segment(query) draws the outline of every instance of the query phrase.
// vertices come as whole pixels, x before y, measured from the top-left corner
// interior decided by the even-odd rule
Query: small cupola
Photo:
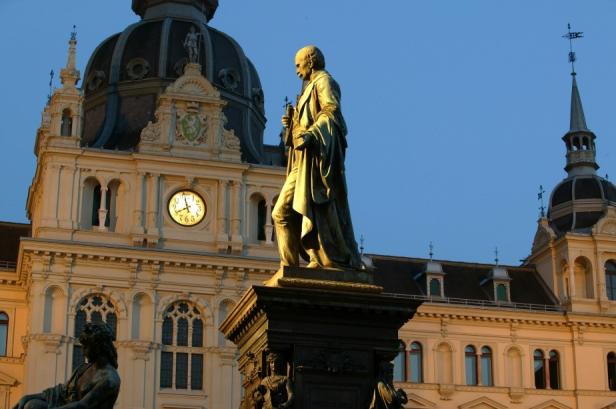
[[[510,283],[511,279],[506,268],[498,264],[498,250],[496,250],[495,264],[486,278],[481,281],[480,285],[488,291],[492,291],[493,300],[497,302],[511,302],[510,291]]]
[[[430,258],[426,263],[423,271],[415,276],[415,280],[422,284],[424,287],[427,295],[431,297],[444,297],[444,278],[446,274],[443,270],[442,264],[440,262],[433,260],[433,246],[430,242]]]

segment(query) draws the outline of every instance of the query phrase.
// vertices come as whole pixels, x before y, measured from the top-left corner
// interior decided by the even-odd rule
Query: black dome
[[[608,180],[595,175],[577,175],[566,179],[556,186],[551,195],[548,217],[552,226],[559,235],[568,232],[589,232],[592,227],[604,215],[605,207],[609,205],[616,206],[616,187]]]
[[[97,47],[89,61],[84,78],[84,122],[82,140],[83,145],[111,149],[130,150],[138,144],[141,131],[154,117],[158,95],[171,83],[182,74],[188,57],[182,43],[192,27],[201,33],[200,60],[203,75],[220,90],[222,98],[228,102],[224,112],[228,120],[227,129],[233,129],[241,142],[243,160],[253,163],[264,163],[263,133],[265,124],[263,90],[256,70],[239,45],[229,36],[207,25],[207,21],[216,8],[199,10],[195,7],[196,0],[163,1],[159,0],[134,0],[133,7],[137,7],[144,19],[127,27],[124,31],[108,38]],[[202,0],[203,3],[217,5],[217,0]]]

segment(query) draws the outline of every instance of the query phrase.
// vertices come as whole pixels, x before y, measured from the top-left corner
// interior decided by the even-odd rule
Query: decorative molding
[[[547,401],[540,404],[532,407],[528,409],[572,409],[571,407],[552,399],[552,400]]]
[[[507,406],[501,404],[487,397],[483,396],[483,397],[478,398],[458,406],[459,409],[473,409],[477,408],[484,409],[507,409]]]

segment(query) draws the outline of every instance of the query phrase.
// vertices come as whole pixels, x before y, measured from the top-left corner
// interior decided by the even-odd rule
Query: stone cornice
[[[612,316],[598,315],[594,316],[590,315],[581,315],[564,312],[522,311],[514,310],[505,312],[501,309],[488,310],[462,306],[458,305],[438,306],[433,306],[429,304],[423,304],[416,313],[414,319],[438,319],[481,322],[538,326],[580,328],[578,327],[611,329],[616,329],[616,317]]]
[[[230,273],[238,273],[240,278],[244,277],[245,273],[258,273],[270,275],[276,272],[278,268],[277,260],[268,258],[259,258],[223,254],[188,251],[167,250],[136,247],[40,239],[28,239],[21,240],[24,255],[28,255],[32,257],[51,257],[55,260],[67,258],[72,258],[76,262],[82,261],[108,263],[113,262],[125,265],[132,263],[138,263],[143,268],[177,268],[186,273],[192,271],[196,273],[205,270],[224,270]]]

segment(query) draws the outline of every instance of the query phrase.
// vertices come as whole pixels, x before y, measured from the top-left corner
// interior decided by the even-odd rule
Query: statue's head
[[[117,352],[115,346],[113,345],[114,337],[112,330],[108,324],[101,322],[90,322],[85,324],[84,328],[79,337],[79,341],[81,344],[85,355],[89,362],[94,363],[99,362],[104,359],[108,361],[108,363],[116,368],[118,367],[117,358]]]
[[[304,81],[309,80],[311,75],[314,71],[323,70],[325,67],[325,59],[323,54],[320,49],[313,45],[309,45],[299,50],[296,54],[295,60],[296,72],[299,77]]]
[[[279,375],[283,374],[283,364],[284,362],[281,355],[272,352],[267,355],[267,360],[271,375]]]

